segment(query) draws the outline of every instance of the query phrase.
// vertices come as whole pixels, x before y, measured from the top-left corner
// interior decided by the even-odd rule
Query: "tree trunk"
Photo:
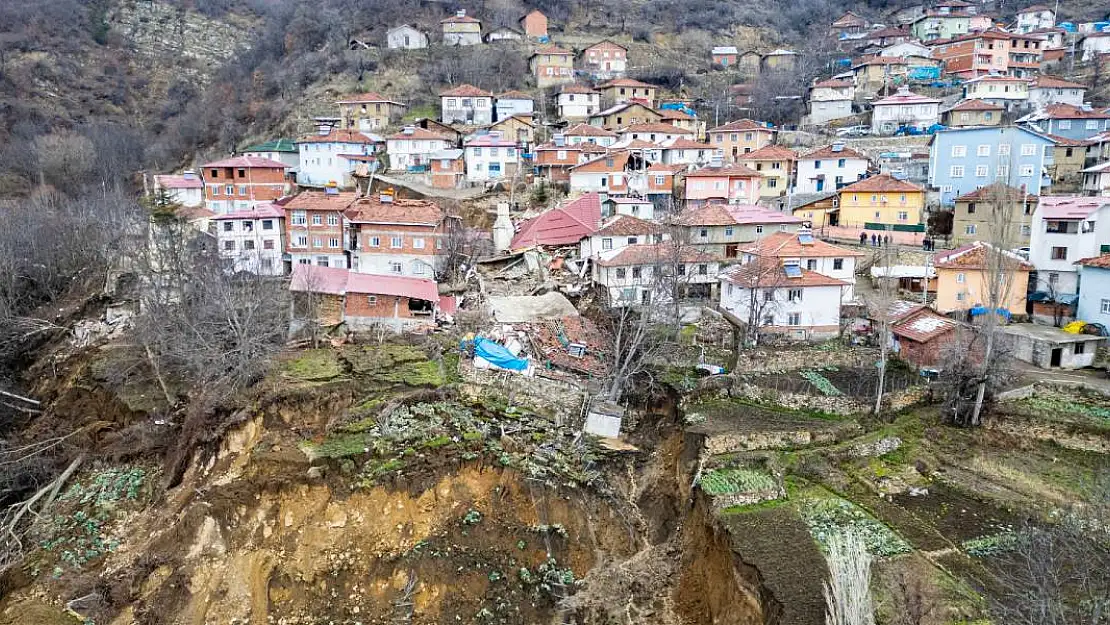
[[[993,356],[994,340],[995,331],[993,317],[996,311],[989,311],[988,314],[992,320],[988,321],[987,328],[987,342],[984,350],[983,363],[984,370],[978,385],[975,404],[973,410],[970,423],[973,427],[981,424],[981,414],[984,401],[987,382],[987,370]]]

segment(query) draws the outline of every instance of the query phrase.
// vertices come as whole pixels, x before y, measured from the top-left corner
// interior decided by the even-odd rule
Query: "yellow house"
[[[869,224],[880,229],[888,225],[900,230],[913,230],[923,226],[922,215],[925,204],[925,193],[924,189],[906,181],[896,179],[888,174],[880,174],[859,181],[841,189],[839,193],[839,211],[835,225],[865,227]]]
[[[776,197],[786,194],[793,181],[797,159],[797,154],[791,149],[778,145],[767,145],[752,152],[739,155],[737,162],[762,173],[764,177],[761,193],[761,197],[768,198]]]
[[[589,125],[613,130],[631,125],[649,123],[659,123],[663,120],[660,113],[637,102],[632,102],[613,106],[589,117]]]
[[[741,155],[750,153],[772,143],[776,129],[766,124],[748,119],[741,119],[710,129],[707,133],[710,145],[722,151],[729,162],[737,162]]]
[[[516,115],[499,121],[489,126],[488,129],[492,131],[500,131],[504,137],[519,144],[530,144],[534,143],[535,125],[531,117]]]
[[[984,270],[989,266],[997,264],[988,261],[989,255],[997,252],[989,243],[974,242],[953,250],[938,254],[935,259],[937,282],[936,298],[934,306],[938,312],[947,313],[967,310],[977,306],[986,306],[989,302],[989,294],[985,288],[994,272]],[[1026,315],[1026,297],[1030,272],[1034,267],[1010,251],[1002,251],[1002,267],[1006,274],[1000,306],[1013,314]]]
[[[613,105],[631,101],[640,101],[650,108],[655,106],[657,91],[657,86],[632,79],[624,78],[618,78],[600,85],[596,88],[602,93],[602,99],[607,103]]]
[[[402,116],[404,111],[404,104],[391,100],[377,93],[372,92],[346,97],[336,102],[340,109],[343,128],[361,131],[380,130],[385,128]]]

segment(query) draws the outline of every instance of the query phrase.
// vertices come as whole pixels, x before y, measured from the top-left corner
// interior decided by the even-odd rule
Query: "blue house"
[[[1079,269],[1079,294],[1077,318],[1086,322],[1102,324],[1106,329],[1110,331],[1110,252],[1103,252],[1100,256],[1079,260],[1076,264]],[[1110,246],[1102,246],[1105,250]]]
[[[939,191],[942,205],[954,205],[955,198],[999,181],[1014,188],[1025,188],[1030,194],[1041,195],[1051,183],[1046,168],[1053,163],[1054,141],[1043,135],[1019,126],[957,128],[939,131],[932,138],[930,151],[929,186]]]
[[[1085,140],[1106,130],[1110,130],[1110,115],[1103,111],[1086,106],[1082,107],[1064,103],[1057,103],[1046,106],[1044,111],[1038,111],[1030,114],[1017,121],[1021,124],[1027,125],[1033,130],[1074,140]]]

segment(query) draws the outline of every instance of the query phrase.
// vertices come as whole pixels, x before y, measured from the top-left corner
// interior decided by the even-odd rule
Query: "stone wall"
[[[868,366],[880,359],[878,349],[834,345],[830,347],[791,348],[776,349],[768,348],[759,348],[741,353],[738,359],[736,372],[763,372],[818,368],[828,366],[845,367]]]
[[[479,400],[494,393],[499,397],[507,399],[514,404],[524,406],[538,413],[549,415],[566,423],[583,418],[583,402],[588,390],[584,387],[574,383],[535,376],[531,377],[507,371],[477,369],[473,367],[471,361],[464,361],[459,364],[459,371],[465,383],[461,387],[461,392]]]

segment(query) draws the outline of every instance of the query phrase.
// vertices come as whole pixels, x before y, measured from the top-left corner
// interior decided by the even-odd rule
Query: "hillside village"
[[[236,112],[145,127],[143,134],[86,122],[29,139],[26,153],[0,144],[0,183],[26,193],[0,206],[9,227],[0,230],[0,621],[0,625],[275,623],[279,625],[621,623],[748,625],[1035,625],[1105,622],[1110,568],[1110,21],[1067,21],[1059,15],[1093,15],[1089,7],[968,0],[855,4],[829,21],[825,3],[715,5],[386,2],[370,29],[335,27],[345,18],[321,3],[318,24],[296,1],[265,18],[231,3],[164,4],[122,4],[127,26],[163,55],[212,18],[213,55],[243,56],[243,94],[217,87],[162,120],[216,103]],[[791,35],[697,22],[757,9],[789,16],[820,4],[825,13]],[[312,66],[275,91],[261,58]],[[631,23],[654,10],[674,13],[675,31]],[[177,33],[161,42],[152,21],[178,19]],[[98,12],[108,49],[123,36]],[[183,138],[188,154],[161,154]],[[141,157],[140,136],[160,147]]]

